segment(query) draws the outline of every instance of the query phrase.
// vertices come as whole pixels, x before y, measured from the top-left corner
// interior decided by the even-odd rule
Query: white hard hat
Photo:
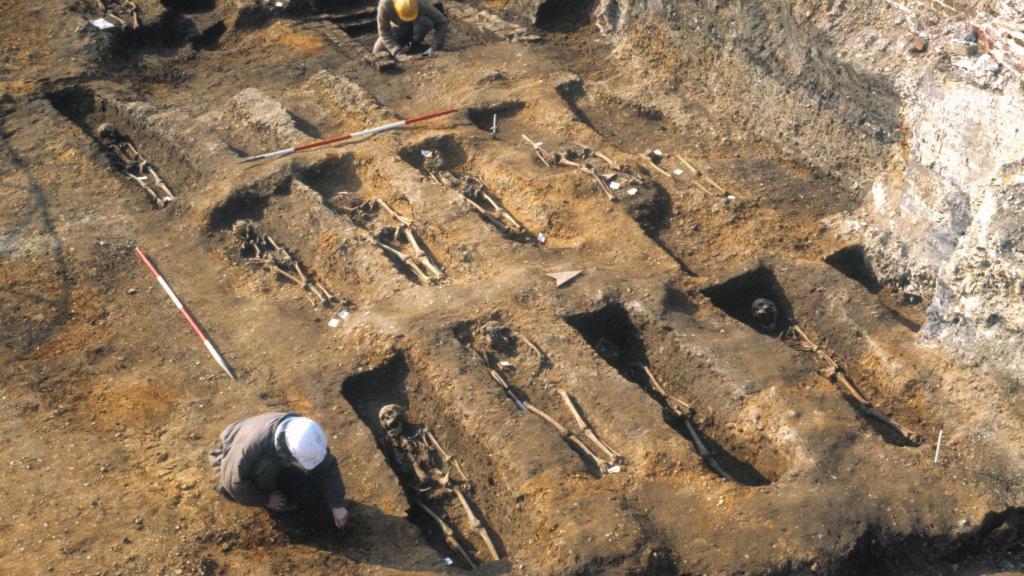
[[[321,463],[327,454],[327,443],[323,429],[313,420],[303,417],[289,418],[285,423],[284,433],[286,445],[293,458],[306,470],[311,470]]]

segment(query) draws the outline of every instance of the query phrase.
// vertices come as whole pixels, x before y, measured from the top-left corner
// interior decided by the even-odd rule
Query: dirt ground
[[[502,558],[493,559],[456,504],[440,505],[481,574],[1013,574],[1024,570],[1021,399],[915,341],[924,306],[873,280],[856,241],[830,227],[831,217],[859,206],[865,192],[803,165],[768,143],[724,139],[711,127],[731,114],[702,98],[692,103],[705,119],[683,129],[642,100],[644,79],[586,25],[551,26],[538,41],[506,41],[501,22],[477,16],[486,4],[445,2],[453,27],[446,51],[381,73],[363,59],[373,42],[372,30],[341,17],[357,8],[317,5],[261,18],[224,0],[143,2],[141,30],[94,29],[95,4],[62,0],[50,3],[7,2],[0,28],[0,327],[0,467],[0,572],[15,574],[457,574],[469,571],[430,519],[417,509],[381,451],[377,409],[390,402],[407,406],[411,421],[428,426],[468,474],[472,499]],[[323,423],[344,478],[354,520],[343,535],[319,517],[274,516],[221,499],[205,455],[231,420],[266,411],[298,411]],[[625,458],[620,472],[609,474],[541,418],[518,409],[490,375],[492,360],[528,401],[580,435],[558,391],[570,394],[596,433]],[[253,258],[232,229],[244,219],[280,243],[334,296],[329,303]],[[448,108],[461,112],[398,131],[270,161],[240,164],[238,158]],[[161,208],[120,168],[104,134],[110,126],[151,160],[176,198]],[[234,381],[220,370],[132,250],[145,249],[237,373]],[[510,234],[438,178],[473,175],[524,229]],[[580,146],[610,157],[596,180],[573,166],[548,166],[526,138],[552,153]],[[411,255],[397,219],[377,199],[406,221],[437,272],[426,277],[377,242],[380,238]],[[778,303],[781,317],[773,330],[757,330],[749,305],[762,296]],[[779,336],[794,324],[820,347],[822,356]],[[693,406],[690,418],[674,415],[656,385]],[[844,389],[827,355],[884,420]],[[561,288],[547,273],[582,270]]]

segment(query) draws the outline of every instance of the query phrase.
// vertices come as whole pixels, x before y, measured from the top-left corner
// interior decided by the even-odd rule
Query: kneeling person
[[[373,49],[374,54],[390,55],[401,61],[408,59],[408,51],[411,46],[422,45],[429,31],[434,30],[434,38],[432,44],[425,52],[425,56],[432,56],[442,49],[447,33],[448,19],[427,0],[381,0],[378,7],[377,16],[378,38]]]
[[[348,522],[349,514],[344,505],[345,492],[336,458],[329,452],[324,432],[316,422],[293,413],[268,413],[247,418],[230,424],[220,435],[221,446],[209,453],[210,462],[218,472],[220,481],[219,491],[229,499],[246,506],[262,506],[274,511],[289,511],[301,506],[307,508],[324,505],[330,509],[336,526],[343,529]]]

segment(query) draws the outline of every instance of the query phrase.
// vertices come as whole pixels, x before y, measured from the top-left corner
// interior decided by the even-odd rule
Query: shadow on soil
[[[783,289],[769,268],[761,266],[755,269],[732,278],[721,283],[704,289],[702,293],[709,298],[714,305],[731,317],[747,325],[758,332],[776,337],[792,324],[792,307]],[[768,330],[759,325],[752,312],[752,303],[759,298],[771,300],[777,306],[778,314],[775,326]]]
[[[886,534],[877,527],[871,527],[859,538],[850,554],[832,572],[839,576],[915,576],[955,574],[989,574],[1005,570],[1009,574],[1024,567],[1024,508],[1015,507],[999,512],[989,512],[977,528],[958,537],[917,535],[897,537]]]
[[[350,513],[350,523],[343,533],[334,526],[332,516],[326,508],[311,510],[302,509],[289,513],[271,514],[271,519],[276,529],[292,543],[305,545],[330,552],[341,554],[358,562],[396,570],[444,574],[449,572],[433,571],[428,567],[403,561],[403,557],[398,554],[375,554],[371,552],[383,541],[387,541],[396,532],[402,530],[409,519],[387,514],[375,506],[349,501],[347,507]]]
[[[849,278],[858,282],[870,293],[879,297],[880,304],[887,309],[900,324],[915,333],[920,331],[922,324],[905,316],[898,308],[893,306],[882,298],[882,291],[886,288],[879,280],[862,245],[851,245],[838,250],[824,259],[826,263]]]
[[[411,486],[404,480],[404,473],[389,456],[389,451],[383,447],[385,432],[377,418],[381,407],[390,404],[397,404],[410,412],[410,423],[415,417],[415,411],[410,411],[410,402],[405,384],[411,372],[403,354],[398,353],[382,364],[370,370],[347,378],[342,385],[341,392],[361,420],[373,434],[379,450],[390,466],[394,475],[401,481],[408,504],[406,520],[417,526],[429,544],[442,555],[458,562],[462,559],[446,543],[444,534],[433,519],[419,505],[419,497]],[[442,507],[431,506],[450,525],[454,525]],[[468,551],[475,550],[471,544],[460,538],[459,543]],[[492,526],[486,526],[494,536],[499,549],[503,548]],[[483,515],[476,510],[484,523]]]
[[[619,303],[612,303],[594,312],[565,317],[565,321],[576,330],[599,355],[625,378],[637,385],[662,405],[665,422],[690,442],[695,442],[686,429],[684,422],[668,409],[663,397],[655,391],[643,368],[650,365],[642,337],[623,306]],[[750,464],[732,455],[719,443],[697,430],[700,438],[725,471],[740,483],[749,486],[767,485],[772,482]]]

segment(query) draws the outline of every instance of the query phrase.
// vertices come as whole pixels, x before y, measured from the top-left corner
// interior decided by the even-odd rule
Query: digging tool
[[[367,129],[293,147],[272,152],[261,154],[240,159],[239,163],[244,163],[267,159],[284,157],[294,153],[308,150],[332,144],[401,128],[423,121],[456,113],[460,109],[447,110]]]
[[[188,322],[194,331],[203,342],[203,344],[218,364],[229,376],[233,380],[237,380],[229,366],[215,347],[191,315],[191,314],[176,295],[169,285],[143,251],[140,246],[136,245],[135,252],[155,277],[162,288]]]

